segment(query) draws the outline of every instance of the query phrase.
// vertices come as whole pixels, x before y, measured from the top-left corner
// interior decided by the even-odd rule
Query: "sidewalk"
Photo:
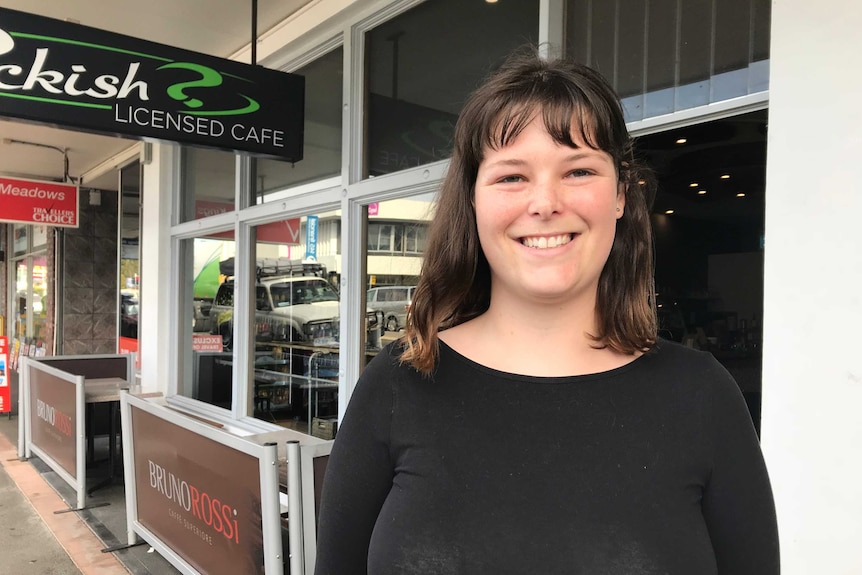
[[[110,503],[106,506],[59,514],[54,511],[68,509],[75,504],[74,491],[41,461],[35,457],[28,461],[19,461],[17,454],[18,419],[3,413],[0,417],[0,575],[164,575],[180,573],[162,557],[144,545],[113,553],[102,553],[104,548],[126,542],[124,492],[122,485],[109,486],[88,498],[88,502]]]
[[[5,438],[0,436],[3,464],[0,468],[0,547],[3,551],[0,563],[0,574],[7,575],[30,573],[40,575],[76,575],[81,573],[66,553],[28,500],[10,477],[6,470],[7,461],[9,455]],[[20,473],[20,469],[15,469],[12,473]]]
[[[69,508],[31,463],[18,461],[15,443],[10,442],[9,429],[14,427],[17,440],[17,418],[9,419],[7,414],[0,418],[0,463],[2,470],[3,501],[0,510],[3,525],[0,529],[0,548],[4,549],[1,573],[16,574],[44,574],[125,575],[129,573],[113,555],[101,553],[102,543],[76,513],[54,514],[57,510]]]

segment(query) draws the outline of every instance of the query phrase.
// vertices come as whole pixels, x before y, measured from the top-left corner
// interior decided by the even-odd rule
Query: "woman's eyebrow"
[[[597,150],[588,149],[586,150],[579,150],[563,158],[563,161],[568,162],[586,159],[601,158],[604,152]],[[485,165],[486,168],[499,167],[497,166],[508,167],[517,167],[525,165],[529,162],[520,158],[503,158],[486,164]]]

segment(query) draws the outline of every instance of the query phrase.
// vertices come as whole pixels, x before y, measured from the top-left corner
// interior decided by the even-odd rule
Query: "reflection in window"
[[[186,309],[191,316],[191,332],[185,330],[180,348],[180,363],[184,376],[178,391],[182,395],[227,409],[231,408],[233,365],[232,356],[234,307],[232,266],[235,249],[232,230],[182,241],[180,251],[185,272],[181,275],[183,283],[181,290],[182,298],[180,309]]]
[[[373,222],[368,224],[368,251],[390,253],[394,255],[413,254],[421,254],[424,250],[426,241],[428,224],[422,223],[389,223]]]
[[[234,194],[235,176],[235,154],[219,150],[184,147],[182,151],[182,172],[183,184],[181,221],[185,222],[235,210]]]
[[[468,94],[512,49],[527,43],[535,43],[538,35],[539,2],[524,0],[494,3],[437,0],[423,3],[372,30],[366,35],[367,71],[367,129],[365,172],[369,177],[379,175],[449,158],[455,120]]]
[[[261,225],[254,227],[256,274],[254,319],[250,322],[254,351],[254,371],[249,385],[253,388],[252,412],[256,417],[308,433],[314,418],[330,418],[337,416],[340,324],[340,297],[337,286],[338,268],[330,267],[340,260],[324,246],[339,245],[340,227],[332,225],[318,225],[332,219],[328,214],[316,214]],[[365,350],[375,354],[380,348],[380,319],[372,314],[367,314]]]
[[[566,52],[569,56],[598,70],[612,83],[622,98],[627,121],[633,121],[768,90],[770,6],[769,0],[688,0],[635,0],[626,4],[588,0],[566,0]]]
[[[291,192],[286,187],[340,174],[341,167],[343,54],[343,49],[339,47],[293,73],[305,77],[306,89],[303,159],[296,163],[262,158],[256,162],[256,189],[259,203],[283,198]]]

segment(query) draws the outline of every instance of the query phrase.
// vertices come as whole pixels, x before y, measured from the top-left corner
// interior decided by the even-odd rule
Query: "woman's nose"
[[[560,211],[560,192],[558,186],[551,182],[537,182],[531,191],[529,209],[530,213],[545,218]]]

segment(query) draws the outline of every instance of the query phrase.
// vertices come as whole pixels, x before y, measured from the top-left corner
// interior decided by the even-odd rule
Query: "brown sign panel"
[[[131,405],[131,412],[138,521],[200,573],[264,574],[264,564],[259,459],[188,430]]]
[[[39,359],[41,363],[87,379],[119,377],[124,379],[128,378],[128,364],[129,358],[125,356],[115,356],[113,357],[102,357],[56,358],[48,357]]]
[[[74,477],[76,476],[76,384],[37,369],[29,369],[31,442],[52,458],[66,471]]]

